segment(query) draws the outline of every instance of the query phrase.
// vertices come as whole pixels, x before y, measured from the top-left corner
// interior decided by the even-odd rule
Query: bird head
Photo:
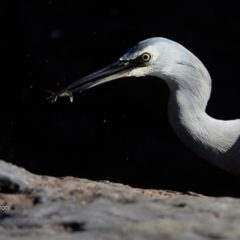
[[[130,77],[154,76],[159,77],[165,80],[171,76],[171,72],[173,68],[173,65],[183,60],[185,55],[181,54],[185,52],[192,54],[179,44],[170,40],[163,38],[156,38],[158,37],[148,39],[139,43],[132,48],[115,62],[112,64],[100,70],[78,80],[74,82],[59,92],[53,95],[51,99],[56,100],[60,96],[69,96],[72,102],[72,93],[84,91],[85,90],[110,81],[121,78]]]

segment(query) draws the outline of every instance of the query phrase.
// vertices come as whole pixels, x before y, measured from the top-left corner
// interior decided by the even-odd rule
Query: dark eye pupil
[[[150,58],[148,54],[144,54],[143,53],[142,58],[144,61],[148,61]]]

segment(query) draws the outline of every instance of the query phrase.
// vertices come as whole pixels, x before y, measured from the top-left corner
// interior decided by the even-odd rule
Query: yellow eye
[[[151,58],[151,55],[148,53],[143,53],[141,56],[141,60],[144,62],[148,62]]]

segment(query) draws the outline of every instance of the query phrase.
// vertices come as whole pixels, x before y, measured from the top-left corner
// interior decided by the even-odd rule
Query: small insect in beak
[[[66,91],[62,93],[59,95],[59,97],[69,97],[70,99],[71,104],[73,101],[73,95],[71,91]],[[56,101],[58,96],[57,96],[56,95],[55,101]]]

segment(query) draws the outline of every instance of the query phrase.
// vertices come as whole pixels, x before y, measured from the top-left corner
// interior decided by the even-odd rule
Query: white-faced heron
[[[107,67],[76,81],[58,93],[52,95],[51,97],[54,101],[60,96],[69,96],[71,101],[73,101],[72,93],[81,91],[118,78],[131,77],[153,76],[163,79],[169,87],[170,91],[170,97],[168,105],[168,114],[171,125],[178,136],[184,143],[200,156],[212,163],[236,175],[240,175],[240,119],[225,121],[212,118],[205,112],[211,91],[211,79],[209,73],[200,60],[189,51],[181,45],[173,41],[163,38],[156,37],[148,39],[137,44],[124,55],[116,62]]]

